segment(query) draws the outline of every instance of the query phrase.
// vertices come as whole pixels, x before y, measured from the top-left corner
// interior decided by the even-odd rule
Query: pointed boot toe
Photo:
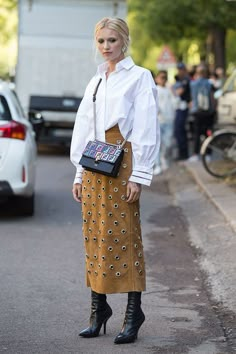
[[[137,334],[130,335],[126,335],[121,333],[117,335],[114,341],[115,344],[124,344],[133,343],[137,338],[138,337]]]

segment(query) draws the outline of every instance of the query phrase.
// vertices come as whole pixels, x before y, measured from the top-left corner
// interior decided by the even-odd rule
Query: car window
[[[224,88],[224,92],[235,92],[236,90],[236,73],[235,73],[230,77],[229,77],[225,84]]]
[[[25,117],[25,115],[23,109],[21,105],[18,97],[15,91],[13,90],[11,90],[11,96],[16,110],[18,115],[21,117]]]
[[[12,118],[11,119],[11,115],[6,99],[1,94],[0,97],[0,121],[3,120],[11,120]]]

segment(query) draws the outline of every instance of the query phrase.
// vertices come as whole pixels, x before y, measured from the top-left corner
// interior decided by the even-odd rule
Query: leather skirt
[[[86,272],[86,284],[94,291],[102,294],[127,292],[136,291],[144,291],[146,286],[145,267],[142,240],[140,222],[140,214],[139,201],[130,204],[126,202],[126,191],[128,180],[131,174],[132,168],[132,154],[131,143],[126,142],[124,149],[125,151],[118,177],[113,178],[97,173],[86,171],[83,172],[82,185],[82,204],[83,232],[85,248]],[[106,141],[115,144],[120,144],[123,140],[122,136],[117,125],[106,132]]]

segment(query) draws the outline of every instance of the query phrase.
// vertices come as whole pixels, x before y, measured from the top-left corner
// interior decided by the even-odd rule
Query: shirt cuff
[[[82,184],[82,178],[80,177],[75,177],[73,185],[74,184],[78,183],[81,184]]]
[[[80,177],[75,177],[73,184],[82,184],[82,178]]]
[[[129,179],[129,181],[137,183],[148,186],[152,185],[151,184],[152,178],[152,174],[150,173],[133,170],[132,174]]]
[[[79,167],[76,172],[75,178],[74,180],[74,184],[78,183],[81,184],[82,184],[82,180],[83,168],[82,171]]]

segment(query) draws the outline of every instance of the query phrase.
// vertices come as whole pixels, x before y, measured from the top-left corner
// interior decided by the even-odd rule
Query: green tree
[[[236,65],[236,45],[235,47],[236,39],[236,31],[234,30],[229,30],[227,36],[226,44],[227,52],[227,56],[228,70],[230,74],[235,67]]]
[[[137,26],[142,26],[143,30],[146,30],[152,40],[160,44],[168,42],[175,51],[181,60],[182,54],[179,45],[183,38],[189,42],[194,41],[198,43],[202,59],[210,62],[212,57],[215,65],[225,67],[225,47],[227,31],[230,29],[236,29],[236,23],[235,19],[236,9],[236,3],[223,0],[180,0],[176,1],[170,0],[146,0],[145,3],[141,0],[129,0],[129,11],[134,12]]]
[[[0,0],[0,54],[1,52],[0,59],[0,77],[7,78],[9,73],[9,69],[13,68],[15,64],[12,63],[15,61],[15,53],[11,54],[9,59],[10,48],[8,47],[12,45],[12,41],[16,42],[17,30],[17,0]]]
[[[12,12],[16,10],[17,6],[17,0],[0,0],[0,43],[6,43],[16,31],[16,27],[15,23],[12,27],[12,23],[9,23],[9,16]]]

